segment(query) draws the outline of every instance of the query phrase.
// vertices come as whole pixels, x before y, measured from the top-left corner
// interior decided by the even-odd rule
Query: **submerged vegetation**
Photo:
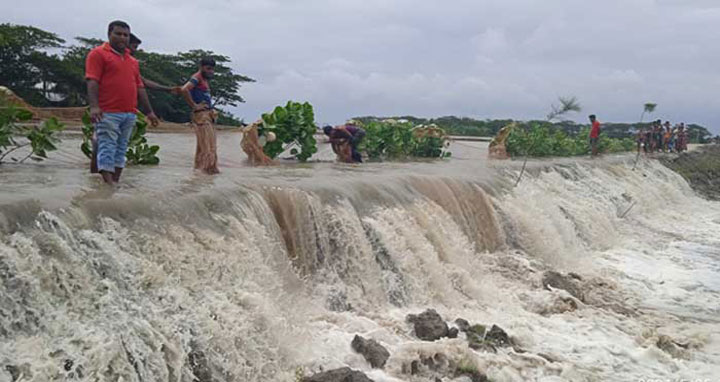
[[[0,132],[0,164],[8,158],[15,162],[23,162],[28,159],[39,161],[47,158],[48,152],[56,150],[56,145],[60,141],[55,134],[63,130],[65,126],[55,118],[50,118],[38,125],[29,122],[34,118],[32,112],[26,109],[14,106],[0,96]],[[10,156],[10,154],[22,152],[21,157]]]
[[[513,129],[508,136],[506,147],[508,154],[515,156],[527,155],[533,157],[564,156],[575,156],[586,155],[590,153],[590,149],[588,141],[589,128],[585,128],[575,135],[570,135],[559,129],[540,125],[536,125],[530,129]],[[632,138],[611,138],[601,132],[598,144],[599,151],[608,153],[634,150],[635,142]]]
[[[262,115],[262,124],[258,129],[258,134],[267,141],[263,149],[264,153],[273,159],[286,150],[286,145],[291,145],[300,146],[300,151],[295,146],[289,152],[302,162],[307,161],[317,150],[316,142],[314,135],[317,129],[314,119],[314,111],[312,105],[306,102],[304,103],[289,101],[284,107],[278,106],[270,113],[266,113]],[[275,134],[275,139],[267,139],[269,133]]]
[[[590,153],[589,137],[590,133],[590,127],[584,127],[578,131],[568,132],[555,126],[552,122],[564,116],[569,113],[581,111],[581,107],[575,97],[560,97],[558,103],[551,105],[551,109],[546,118],[546,123],[531,123],[530,128],[513,128],[509,133],[506,143],[506,151],[511,156],[539,157],[556,156],[575,156],[586,155]],[[635,142],[632,136],[611,138],[601,129],[598,142],[598,151],[606,153],[629,151],[635,147]]]
[[[567,120],[549,122],[545,120],[537,120],[519,121],[511,119],[488,119],[484,120],[465,117],[447,116],[436,118],[422,118],[410,116],[382,117],[367,116],[353,119],[366,123],[390,118],[399,121],[405,121],[417,125],[426,125],[433,124],[444,130],[450,136],[468,136],[493,137],[504,127],[514,122],[521,128],[528,130],[535,126],[545,127],[553,131],[557,130],[562,131],[570,136],[575,136],[590,125]],[[619,123],[602,121],[602,130],[608,138],[633,138],[635,132],[641,128],[647,128],[653,122],[629,123]],[[708,143],[713,135],[702,125],[692,124],[686,124],[690,143]]]
[[[146,136],[147,122],[143,113],[139,112],[136,115],[137,119],[130,139],[128,143],[128,148],[126,153],[126,157],[128,165],[158,165],[160,161],[157,155],[160,148],[158,145],[148,145]],[[84,155],[89,158],[92,158],[92,148],[93,126],[90,119],[89,111],[86,111],[82,118],[83,126],[82,125],[83,139],[80,148]]]
[[[359,146],[359,150],[365,151],[371,160],[404,159],[413,157],[420,158],[442,158],[451,156],[447,149],[449,142],[448,137],[444,130],[434,125],[415,125],[409,122],[400,122],[393,120],[385,120],[383,121],[371,121],[360,124],[366,131],[366,136]]]

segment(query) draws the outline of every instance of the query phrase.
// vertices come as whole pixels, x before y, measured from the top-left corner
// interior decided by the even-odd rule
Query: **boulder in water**
[[[676,342],[668,336],[664,335],[660,335],[656,342],[656,346],[663,351],[669,354],[674,358],[679,359],[688,359],[687,352],[683,349],[687,348],[687,345],[682,345]]]
[[[359,371],[353,370],[348,367],[344,367],[319,373],[312,376],[303,378],[301,382],[375,382],[370,379],[363,373]]]
[[[579,276],[575,274],[571,275],[564,275],[558,272],[552,271],[548,271],[543,274],[542,283],[543,287],[550,290],[550,287],[564,290],[574,297],[584,302],[584,295],[578,279]]]
[[[438,313],[433,309],[429,309],[418,315],[408,315],[406,320],[414,325],[415,334],[419,338],[426,341],[434,341],[443,337],[447,337],[449,333],[449,327]]]
[[[485,338],[486,341],[490,342],[496,346],[501,347],[513,345],[512,344],[511,340],[508,335],[503,329],[496,325],[493,325],[490,330],[486,333]]]
[[[455,321],[455,323],[457,327],[460,331],[465,332],[470,328],[470,325],[468,321],[462,318],[457,318]]]
[[[212,373],[209,367],[207,358],[203,351],[194,349],[188,355],[188,359],[187,361],[193,373],[194,377],[193,382],[213,382]]]
[[[495,353],[499,347],[513,346],[513,342],[505,331],[497,325],[493,325],[489,331],[484,325],[476,324],[468,327],[465,331],[469,347],[477,351],[482,351]]]
[[[362,355],[370,364],[374,368],[383,368],[390,356],[390,354],[386,348],[381,345],[376,341],[372,339],[366,339],[356,334],[351,344],[353,350]]]
[[[431,356],[425,356],[421,355],[419,359],[414,360],[409,364],[403,364],[402,373],[418,377],[424,380],[445,381],[450,380],[454,381],[487,382],[488,380],[486,375],[482,373],[474,363],[465,359],[459,360],[455,360],[448,358],[444,353],[437,353]]]

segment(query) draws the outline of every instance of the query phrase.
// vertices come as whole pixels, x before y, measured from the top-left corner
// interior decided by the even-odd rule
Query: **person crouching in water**
[[[365,130],[349,122],[348,124],[334,127],[328,125],[323,128],[324,133],[328,136],[333,147],[333,151],[340,156],[344,162],[354,163],[362,163],[362,155],[358,152],[357,147],[366,134]],[[350,149],[350,154],[348,155],[343,153],[344,145],[349,145]]]
[[[216,118],[216,114],[212,107],[212,102],[210,94],[210,86],[209,81],[213,76],[216,63],[214,59],[210,58],[203,58],[199,64],[199,71],[193,74],[188,81],[181,89],[182,94],[192,111],[191,119],[197,138],[194,168],[208,174],[219,174],[217,152],[217,144],[216,135],[213,124]]]

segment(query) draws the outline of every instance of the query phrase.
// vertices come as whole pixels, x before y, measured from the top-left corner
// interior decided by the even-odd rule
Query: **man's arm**
[[[99,106],[99,84],[104,72],[104,61],[101,54],[96,50],[92,50],[88,55],[85,64],[85,78],[87,82],[88,100],[90,108],[90,115],[92,123],[98,123],[102,120],[103,114]]]
[[[163,86],[156,82],[146,78],[142,77],[141,78],[141,79],[145,87],[145,88],[155,90],[170,92],[172,91],[172,87]]]
[[[88,79],[87,84],[88,100],[90,108],[90,115],[92,123],[99,123],[102,119],[103,113],[99,106],[99,85],[98,81],[92,79]]]
[[[147,118],[151,121],[152,126],[156,127],[160,123],[152,108],[145,88],[138,88],[138,94],[140,102],[140,106],[146,114]]]

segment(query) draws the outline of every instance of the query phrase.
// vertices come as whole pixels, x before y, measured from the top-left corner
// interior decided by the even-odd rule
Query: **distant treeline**
[[[9,24],[0,24],[0,85],[7,87],[34,106],[43,107],[74,107],[87,105],[84,75],[85,59],[89,51],[104,41],[100,39],[77,37],[75,44],[68,44],[56,34],[35,27]],[[233,106],[245,101],[238,93],[241,83],[255,81],[249,77],[235,73],[228,65],[230,61],[228,57],[209,51],[197,49],[175,54],[165,54],[146,51],[141,48],[135,55],[139,61],[141,74],[146,78],[167,86],[183,85],[196,70],[199,59],[208,56],[216,60],[215,76],[212,81],[213,99],[216,107]],[[181,123],[188,122],[190,110],[182,98],[164,92],[150,91],[149,96],[156,114],[163,120]],[[219,124],[236,124],[240,123],[228,113],[222,113]],[[96,35],[104,35],[103,30],[98,30]]]
[[[449,135],[472,136],[483,136],[490,137],[495,135],[502,128],[515,121],[510,119],[478,120],[472,118],[449,116],[428,119],[411,116],[387,117],[380,117],[366,116],[353,119],[365,122],[386,119],[404,119],[416,124],[435,124],[444,129]],[[552,130],[560,130],[571,136],[576,136],[584,129],[589,128],[589,124],[579,124],[572,121],[551,122],[536,120],[518,121],[520,126],[528,129],[532,126],[546,127]],[[602,131],[610,138],[634,138],[638,128],[646,128],[651,122],[645,123],[602,123]],[[712,138],[712,134],[704,127],[696,124],[688,124],[688,134],[692,143],[706,143]]]

